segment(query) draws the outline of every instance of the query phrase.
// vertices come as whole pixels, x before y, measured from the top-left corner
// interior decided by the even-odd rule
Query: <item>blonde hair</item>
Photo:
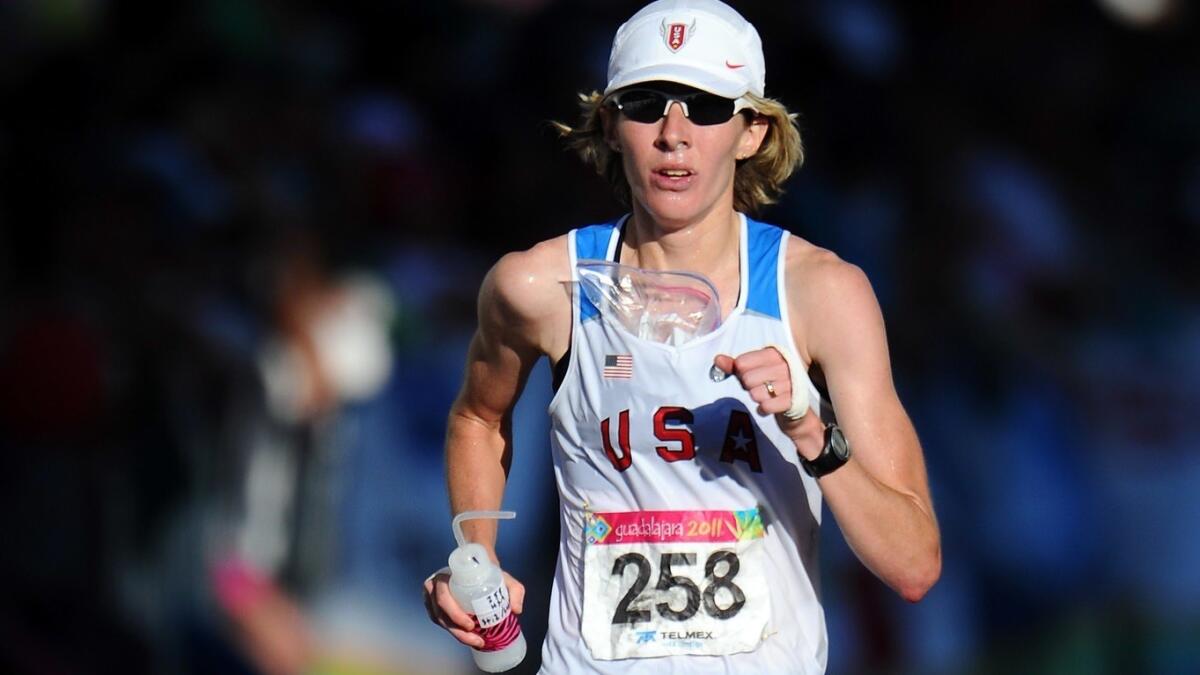
[[[782,184],[803,162],[803,147],[795,113],[790,113],[780,101],[747,93],[745,98],[749,100],[758,115],[768,120],[768,130],[757,152],[746,159],[738,160],[734,180],[734,206],[736,210],[753,214],[763,207],[776,202],[783,192]],[[605,138],[601,112],[605,96],[594,90],[591,94],[578,94],[582,112],[579,125],[575,128],[559,122],[551,122],[569,147],[577,152],[585,163],[590,165],[610,183],[618,199],[628,206],[630,191],[619,154],[611,148]]]

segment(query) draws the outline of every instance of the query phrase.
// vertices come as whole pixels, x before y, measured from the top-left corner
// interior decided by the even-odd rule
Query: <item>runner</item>
[[[940,575],[940,543],[920,444],[893,386],[883,318],[869,282],[860,269],[814,245],[746,215],[772,202],[802,158],[799,134],[785,106],[765,96],[765,66],[758,31],[732,8],[715,0],[660,0],[640,10],[615,34],[605,91],[584,97],[584,120],[576,127],[560,127],[570,144],[609,181],[631,212],[612,222],[582,228],[503,257],[489,273],[479,295],[479,327],[468,356],[466,382],[451,412],[446,450],[452,512],[500,507],[511,459],[510,416],[529,371],[544,356],[554,365],[556,393],[550,405],[552,454],[561,506],[561,539],[541,668],[545,673],[821,673],[826,669],[827,637],[817,570],[821,503],[824,498],[852,549],[871,571],[910,602],[921,599]],[[424,583],[430,617],[466,645],[481,646],[470,616],[454,603],[441,572]],[[494,552],[495,523],[473,522],[468,536]],[[509,577],[513,607],[520,612],[524,587]]]

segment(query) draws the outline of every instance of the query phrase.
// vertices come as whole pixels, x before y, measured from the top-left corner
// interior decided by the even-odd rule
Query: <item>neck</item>
[[[626,249],[621,259],[644,269],[698,272],[715,281],[732,273],[735,277],[738,269],[738,254],[740,246],[740,216],[730,208],[714,209],[695,221],[681,224],[659,222],[635,200],[632,215],[626,228],[625,241]]]

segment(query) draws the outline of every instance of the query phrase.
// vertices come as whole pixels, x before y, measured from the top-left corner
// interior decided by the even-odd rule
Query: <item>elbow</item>
[[[897,591],[902,598],[911,603],[916,603],[923,599],[940,578],[942,563],[940,546],[935,545],[934,549],[920,561],[915,561],[905,578],[898,586]]]

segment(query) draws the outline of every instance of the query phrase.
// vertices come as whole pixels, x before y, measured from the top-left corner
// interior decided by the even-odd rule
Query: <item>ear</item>
[[[770,127],[770,119],[764,115],[756,114],[747,125],[742,134],[739,141],[736,156],[739,160],[748,158],[756,154],[761,146]]]
[[[602,106],[599,111],[605,142],[613,152],[621,153],[621,147],[616,132],[616,120],[612,109],[606,106]]]

